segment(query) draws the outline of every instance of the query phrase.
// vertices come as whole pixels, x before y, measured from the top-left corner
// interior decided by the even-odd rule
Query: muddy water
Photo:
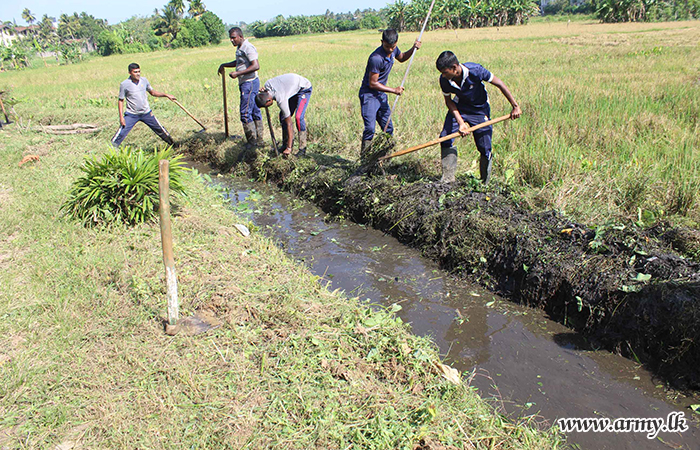
[[[479,390],[482,397],[489,398],[512,417],[534,416],[551,424],[564,417],[665,418],[674,411],[684,411],[690,429],[682,433],[660,433],[656,439],[648,439],[644,433],[569,433],[569,442],[582,449],[700,449],[700,431],[695,415],[687,406],[700,402],[697,398],[672,398],[648,372],[633,362],[609,353],[590,349],[582,338],[565,327],[549,320],[539,311],[514,305],[480,288],[452,278],[418,253],[378,231],[348,222],[324,222],[324,212],[286,194],[238,180],[223,182],[221,178],[214,181],[224,189],[233,209],[256,224],[263,233],[273,238],[292,256],[302,261],[316,274],[323,277],[333,289],[341,288],[351,295],[378,305],[400,304],[403,308],[397,314],[420,335],[430,335],[438,345],[447,363],[463,372]]]

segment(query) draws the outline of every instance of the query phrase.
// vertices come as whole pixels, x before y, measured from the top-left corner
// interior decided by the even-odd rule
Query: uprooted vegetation
[[[301,159],[276,159],[261,155],[252,159],[250,154],[245,158],[248,164],[236,166],[236,171],[245,171],[260,180],[273,183],[315,203],[332,215],[349,217],[359,223],[369,224],[416,248],[455,274],[472,277],[515,302],[544,309],[554,318],[582,332],[597,343],[647,364],[677,387],[700,389],[700,375],[696,369],[700,362],[700,234],[696,230],[659,223],[649,229],[632,224],[605,224],[593,227],[573,222],[555,211],[537,212],[518,202],[506,188],[492,187],[485,191],[472,177],[461,178],[454,184],[448,185],[426,180],[426,170],[414,163],[394,163],[387,166],[385,175],[355,175],[357,165],[337,156],[317,155]],[[235,166],[224,159],[209,158],[226,170]]]

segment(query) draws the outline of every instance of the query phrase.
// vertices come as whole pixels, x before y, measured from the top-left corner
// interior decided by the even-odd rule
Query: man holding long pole
[[[393,126],[390,120],[390,107],[388,101],[387,93],[401,95],[404,90],[403,86],[393,88],[386,86],[387,81],[395,59],[401,62],[407,61],[416,49],[420,48],[421,44],[420,40],[416,40],[412,48],[406,52],[402,52],[397,48],[398,34],[394,29],[386,29],[382,35],[381,46],[376,49],[369,57],[359,93],[359,97],[364,125],[360,154],[360,162],[364,163],[370,152],[371,143],[375,133],[376,121],[389,134],[393,134]]]
[[[236,60],[219,65],[218,73],[222,76],[225,72],[225,68],[233,67],[237,69],[230,73],[230,77],[239,81],[240,101],[240,117],[249,149],[256,146],[260,147],[264,145],[263,136],[263,123],[260,109],[256,105],[254,99],[260,88],[260,83],[257,73],[259,69],[258,54],[256,49],[248,40],[244,38],[242,30],[238,27],[234,27],[229,30],[230,42],[237,47],[236,54]]]
[[[485,81],[497,86],[512,106],[511,119],[517,119],[522,113],[521,109],[508,88],[501,80],[479,64],[469,62],[460,64],[456,56],[451,51],[444,51],[439,56],[436,62],[436,66],[441,75],[439,82],[448,110],[440,137],[459,131],[462,136],[469,134],[469,128],[468,124],[473,126],[488,121],[490,117],[490,107],[486,90],[483,83]],[[486,185],[490,178],[492,166],[491,140],[492,134],[492,125],[473,132],[474,140],[477,148],[480,153],[480,179]],[[454,182],[457,164],[457,148],[453,146],[454,138],[441,142],[442,176],[441,182],[446,183]]]

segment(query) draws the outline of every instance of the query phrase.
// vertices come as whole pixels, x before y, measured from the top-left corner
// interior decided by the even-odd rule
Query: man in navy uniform
[[[381,44],[369,57],[359,93],[364,128],[360,153],[360,160],[363,161],[369,150],[375,133],[375,125],[378,121],[383,131],[385,127],[388,134],[393,134],[393,125],[390,121],[390,108],[388,101],[387,93],[401,95],[405,89],[401,86],[393,88],[386,86],[387,81],[395,59],[401,62],[407,61],[416,49],[420,48],[421,42],[417,40],[411,49],[406,52],[402,52],[397,48],[398,34],[394,29],[385,29],[382,35]]]
[[[512,106],[511,119],[517,119],[523,113],[506,85],[498,78],[482,66],[476,63],[468,62],[460,64],[456,56],[451,51],[444,51],[439,56],[436,62],[436,67],[441,73],[439,81],[448,111],[440,137],[459,131],[462,136],[467,135],[469,126],[473,126],[490,120],[490,107],[486,90],[483,81],[488,82],[499,88],[503,94]],[[477,148],[480,153],[480,179],[485,184],[489,182],[493,160],[491,150],[492,125],[474,131],[474,140]],[[442,172],[441,182],[448,183],[454,182],[457,163],[457,149],[453,145],[454,139],[441,142]]]

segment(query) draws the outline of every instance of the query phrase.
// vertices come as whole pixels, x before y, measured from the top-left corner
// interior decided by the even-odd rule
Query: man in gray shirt
[[[219,66],[218,73],[223,76],[227,67],[236,67],[235,71],[228,74],[232,78],[238,78],[240,95],[240,117],[246,137],[248,147],[264,145],[263,138],[263,124],[260,110],[253,100],[260,87],[260,82],[257,73],[259,69],[258,54],[256,48],[245,38],[239,27],[234,27],[229,30],[230,41],[237,47],[235,61],[224,63]]]
[[[296,156],[305,156],[307,141],[307,131],[305,119],[306,109],[312,93],[312,86],[309,80],[297,74],[289,73],[268,80],[261,91],[255,98],[256,104],[260,107],[269,107],[275,100],[281,110],[279,115],[283,130],[283,141],[284,149],[282,153],[285,157],[291,155],[294,135],[292,123],[295,119],[299,137],[299,151]]]
[[[139,64],[132,63],[128,66],[129,78],[122,82],[120,86],[118,105],[120,123],[120,127],[111,140],[113,147],[118,148],[136,123],[142,121],[148,126],[162,139],[168,144],[173,145],[174,141],[165,129],[158,121],[153,114],[149,105],[146,92],[155,97],[165,97],[171,100],[177,100],[174,96],[154,90],[148,81],[145,77],[141,77]],[[126,100],[126,111],[124,111],[124,104]]]

